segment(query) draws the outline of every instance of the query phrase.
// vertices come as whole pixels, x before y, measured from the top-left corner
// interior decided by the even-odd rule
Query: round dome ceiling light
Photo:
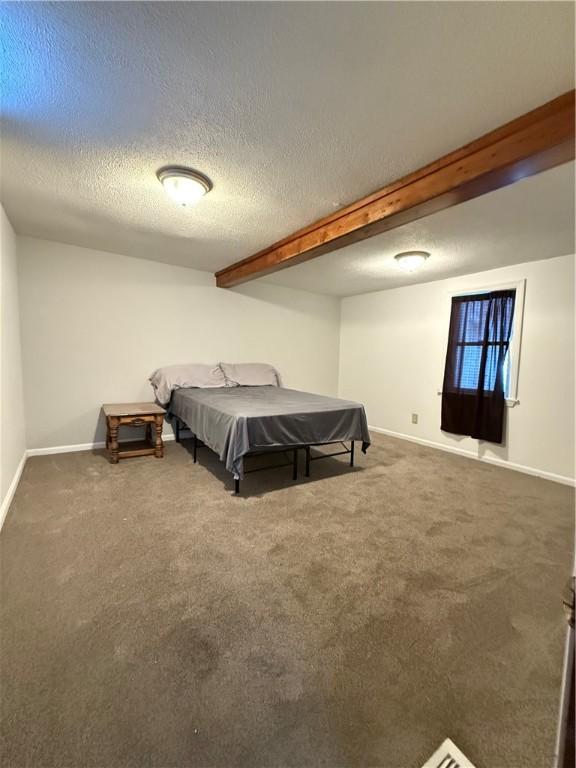
[[[424,251],[408,251],[397,254],[394,258],[400,269],[406,272],[413,272],[421,268],[425,261],[429,258],[430,254]]]
[[[166,192],[174,201],[183,206],[190,206],[194,205],[207,193],[212,189],[212,184],[208,178],[194,170],[183,167],[175,166],[169,166],[160,169],[157,173],[157,177],[162,184]]]

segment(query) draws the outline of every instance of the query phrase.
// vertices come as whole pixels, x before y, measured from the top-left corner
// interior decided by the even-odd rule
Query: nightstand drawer
[[[143,426],[147,424],[154,423],[155,419],[154,414],[149,415],[135,416],[127,416],[119,417],[119,425],[127,425],[136,427],[139,426]]]

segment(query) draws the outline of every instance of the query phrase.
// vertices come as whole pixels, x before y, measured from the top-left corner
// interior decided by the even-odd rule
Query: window
[[[493,293],[458,298],[454,303],[452,311],[456,315],[453,319],[456,327],[454,342],[455,360],[452,385],[455,389],[473,391],[477,391],[482,382],[478,381],[482,371],[484,377],[482,389],[487,392],[494,391],[497,385],[506,393],[509,383],[508,346],[511,330],[515,299],[515,290],[499,293],[499,303],[494,307]]]
[[[468,436],[484,441],[502,444],[504,438],[505,404],[514,404],[518,369],[518,355],[523,304],[523,285],[500,286],[471,293],[452,296],[450,319],[442,395],[441,428],[445,432]]]
[[[458,294],[454,297],[461,300],[454,303],[453,312],[458,312],[455,322],[455,355],[451,385],[463,393],[476,391],[479,387],[479,380],[482,358],[483,343],[487,325],[490,329],[487,348],[483,387],[484,391],[493,391],[496,385],[500,357],[505,338],[510,337],[510,342],[501,369],[503,390],[509,406],[517,402],[517,387],[525,285],[525,280],[517,283],[491,287],[468,294]],[[488,317],[490,309],[490,294],[495,292],[505,292],[511,296],[500,305],[498,318]]]

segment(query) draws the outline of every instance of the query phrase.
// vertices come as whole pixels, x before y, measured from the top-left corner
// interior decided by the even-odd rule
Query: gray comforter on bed
[[[272,386],[243,387],[177,389],[172,396],[168,411],[186,424],[197,437],[219,455],[228,470],[236,476],[243,477],[243,456],[260,451],[354,440],[361,441],[364,453],[370,444],[370,437],[363,405],[355,402]]]

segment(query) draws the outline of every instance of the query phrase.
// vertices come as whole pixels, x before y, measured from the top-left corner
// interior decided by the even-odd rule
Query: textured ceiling
[[[370,3],[21,3],[1,3],[0,28],[2,39],[2,199],[16,232],[213,271],[248,255],[312,221],[573,87],[573,5],[569,3],[478,2]],[[156,169],[170,162],[192,166],[210,176],[215,189],[193,210],[178,209],[165,195],[155,176]]]
[[[512,185],[383,234],[260,279],[267,282],[338,296],[344,296],[392,288],[487,270],[497,267],[575,253],[574,162],[517,182]],[[405,250],[426,250],[432,255],[418,272],[410,274],[401,271],[394,260],[394,255]]]

